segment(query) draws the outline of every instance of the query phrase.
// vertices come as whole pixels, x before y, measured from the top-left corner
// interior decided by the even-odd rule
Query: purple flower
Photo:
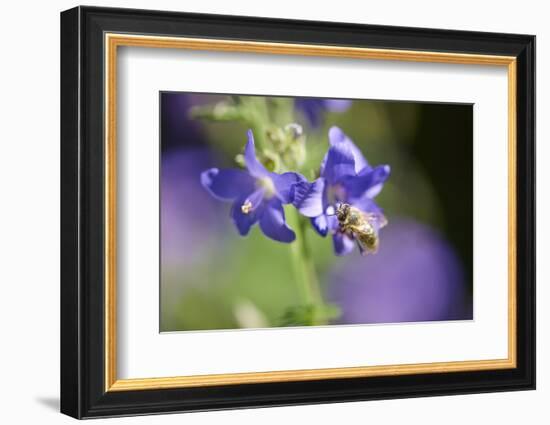
[[[390,167],[386,165],[371,167],[356,145],[337,127],[331,127],[329,131],[329,139],[330,147],[321,165],[320,177],[313,182],[301,181],[292,187],[293,205],[305,216],[311,218],[312,224],[320,235],[325,236],[332,232],[334,248],[337,255],[344,255],[352,251],[355,244],[352,236],[341,231],[335,212],[338,205],[342,203],[347,203],[367,213],[382,213],[381,209],[373,199],[381,190],[385,181],[389,177]]]
[[[352,105],[352,100],[338,99],[305,98],[297,98],[295,101],[295,105],[297,109],[301,110],[309,124],[313,127],[318,127],[321,125],[322,117],[326,111],[337,112],[345,112]]]
[[[277,241],[289,243],[295,239],[295,232],[286,225],[283,204],[291,204],[290,189],[295,183],[306,180],[301,175],[291,172],[280,174],[269,172],[256,156],[252,130],[248,130],[248,141],[245,148],[244,155],[246,170],[236,169],[230,169],[220,170],[214,167],[201,173],[201,183],[215,198],[225,201],[233,201],[231,216],[239,232],[243,236],[247,235],[254,224],[259,223],[260,228],[266,236]]]

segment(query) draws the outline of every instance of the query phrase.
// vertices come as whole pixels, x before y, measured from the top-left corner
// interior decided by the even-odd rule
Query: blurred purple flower
[[[173,149],[185,149],[191,146],[199,147],[204,145],[204,136],[199,121],[189,118],[189,111],[193,106],[208,101],[205,98],[195,94],[170,92],[162,92],[160,100],[161,102],[161,124],[162,146],[163,152],[169,151]]]
[[[339,99],[306,98],[305,98],[297,98],[295,101],[295,107],[303,113],[310,126],[314,127],[318,127],[321,125],[323,116],[326,111],[337,112],[345,112],[351,106],[352,102],[351,100]]]
[[[233,169],[220,170],[214,167],[201,173],[201,183],[215,198],[226,201],[233,201],[231,215],[239,233],[243,236],[247,235],[254,224],[258,222],[261,230],[268,237],[277,241],[289,243],[295,240],[295,232],[286,225],[283,204],[291,203],[290,192],[293,185],[300,181],[306,181],[301,175],[291,172],[280,174],[269,172],[256,157],[252,131],[248,130],[248,141],[245,148],[244,157],[247,170]]]
[[[341,306],[343,314],[338,323],[352,324],[407,322],[441,320],[462,320],[473,319],[471,295],[465,286],[463,269],[457,256],[452,247],[435,231],[427,226],[408,219],[392,219],[392,226],[388,227],[384,235],[384,242],[376,256],[359,258],[353,257],[333,269],[329,276],[329,296],[331,300]]]
[[[172,149],[162,154],[161,180],[161,260],[163,265],[172,264],[180,264],[184,262],[192,262],[204,253],[209,243],[216,238],[216,230],[212,223],[217,223],[217,212],[214,206],[215,201],[205,193],[198,180],[201,171],[212,164],[211,156],[206,149]]]
[[[382,213],[381,209],[373,199],[382,189],[383,185],[390,173],[389,165],[371,167],[357,146],[337,127],[331,127],[329,131],[329,139],[330,147],[321,165],[320,177],[312,183],[306,181],[298,182],[292,189],[293,205],[305,216],[311,218],[312,225],[321,236],[326,236],[329,231],[332,232],[334,248],[337,255],[345,255],[352,251],[355,245],[351,236],[340,231],[338,221],[334,214],[338,204],[347,203],[365,212],[372,213]]]

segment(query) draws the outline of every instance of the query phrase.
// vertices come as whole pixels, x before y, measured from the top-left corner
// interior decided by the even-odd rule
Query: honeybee
[[[336,216],[339,222],[340,228],[342,232],[354,237],[357,242],[360,251],[362,255],[366,255],[370,253],[377,253],[379,241],[378,234],[378,230],[386,225],[387,221],[385,217],[382,213],[378,213],[364,212],[357,208],[345,203],[341,203],[336,210]]]

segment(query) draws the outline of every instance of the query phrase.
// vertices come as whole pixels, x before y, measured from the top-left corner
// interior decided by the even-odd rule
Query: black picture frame
[[[535,37],[530,35],[505,34],[305,21],[89,7],[77,7],[61,13],[61,412],[76,418],[83,418],[269,406],[305,404],[535,389]],[[172,36],[357,47],[513,56],[517,58],[517,315],[517,367],[511,369],[287,382],[112,392],[105,392],[104,294],[104,144],[104,32],[151,34]]]

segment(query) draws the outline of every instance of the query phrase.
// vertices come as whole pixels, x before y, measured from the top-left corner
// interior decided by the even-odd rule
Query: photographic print
[[[473,105],[467,104],[266,96],[173,92],[160,92],[160,138],[161,160],[160,192],[161,332],[283,327],[467,320],[473,319],[472,261],[473,225]]]

